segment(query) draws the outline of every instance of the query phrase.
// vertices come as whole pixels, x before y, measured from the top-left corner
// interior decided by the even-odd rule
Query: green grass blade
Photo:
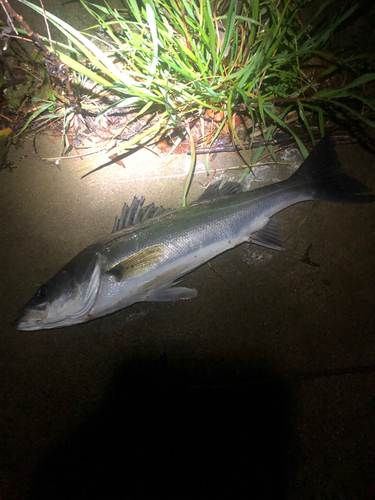
[[[213,68],[212,69],[213,74],[216,74],[217,68],[217,37],[216,30],[214,25],[212,13],[211,9],[210,0],[205,0],[205,7],[203,11],[204,15],[204,20],[206,24],[206,28],[208,31],[208,35],[210,50],[210,55],[212,59]]]
[[[147,3],[146,6],[147,20],[150,28],[153,44],[153,58],[150,64],[148,73],[149,75],[147,79],[146,86],[150,87],[152,79],[154,77],[158,60],[158,45],[159,43],[155,18],[154,11],[149,3]]]
[[[253,23],[257,22],[259,15],[259,0],[253,0],[251,3],[251,19],[248,20],[252,23],[251,26],[250,32],[249,43],[250,47],[253,46],[255,40],[257,29],[256,25]]]
[[[343,103],[339,101],[331,101],[332,103],[333,104],[343,108],[349,112],[351,114],[357,117],[357,118],[373,128],[375,128],[375,122],[367,118],[348,106]]]
[[[233,33],[236,17],[236,13],[238,2],[238,0],[231,0],[228,12],[226,18],[225,34],[223,42],[221,49],[220,56],[218,60],[218,64],[220,64],[225,55],[226,52]]]
[[[52,102],[45,103],[40,106],[28,119],[25,124],[19,132],[13,137],[17,137],[24,132],[31,122],[46,110],[52,106],[54,106],[54,102],[50,101]]]
[[[263,101],[262,96],[260,92],[258,92],[258,105],[261,118],[265,126],[266,126],[265,115],[264,117]]]
[[[136,19],[138,23],[142,23],[142,17],[139,9],[138,4],[136,0],[128,0],[130,4],[132,13]]]
[[[61,62],[65,64],[74,70],[86,76],[95,82],[105,87],[109,87],[113,86],[113,84],[88,68],[84,66],[74,59],[65,54],[61,52],[56,50],[56,53],[61,61]]]
[[[324,112],[322,108],[319,108],[318,113],[319,128],[320,130],[321,136],[324,137],[325,133],[324,115]]]
[[[305,126],[310,136],[313,146],[315,146],[315,139],[310,127],[309,123],[306,116],[302,102],[299,100],[297,100],[297,102],[299,110],[299,115]]]
[[[50,13],[46,11],[45,12],[46,17],[57,27],[68,36],[70,36],[71,41],[76,44],[80,42],[80,47],[83,47],[91,53],[91,60],[95,58],[95,64],[108,74],[112,75],[121,82],[126,83],[128,80],[127,76],[120,72],[109,58],[86,37],[72,27],[67,23]],[[43,9],[25,0],[18,0],[22,3],[28,6],[37,12],[42,15],[44,14]]]
[[[347,85],[343,87],[336,89],[325,89],[316,93],[314,97],[317,98],[329,98],[333,97],[334,98],[339,96],[341,92],[346,91],[349,89],[365,84],[371,81],[375,80],[375,73],[368,73],[363,75]]]
[[[298,145],[304,158],[307,158],[308,154],[309,154],[306,148],[302,142],[292,129],[285,123],[276,115],[274,114],[268,106],[264,106],[264,110],[266,114],[268,114],[270,118],[283,128],[286,128],[289,132],[294,138]]]
[[[194,140],[189,125],[187,125],[186,130],[189,136],[190,142],[191,158],[191,162],[188,174],[186,179],[183,196],[182,202],[182,206],[185,207],[186,205],[186,199],[188,194],[192,179],[195,167],[196,159],[196,152]]]
[[[224,127],[227,120],[227,115],[225,114],[223,119],[217,130],[214,135],[211,141],[210,140],[210,145],[212,145],[216,140],[219,135]]]

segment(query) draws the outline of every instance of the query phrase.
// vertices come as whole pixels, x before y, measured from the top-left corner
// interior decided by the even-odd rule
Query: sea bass
[[[208,187],[198,200],[186,208],[173,211],[158,210],[153,204],[142,208],[142,200],[135,198],[129,208],[125,203],[121,218],[116,221],[113,233],[83,250],[37,291],[36,295],[24,306],[15,325],[16,329],[28,331],[61,327],[86,322],[114,312],[138,302],[149,301],[168,301],[196,297],[197,290],[176,286],[181,277],[222,253],[244,242],[248,242],[278,250],[283,250],[274,215],[293,204],[309,200],[351,203],[366,203],[374,201],[374,197],[365,186],[347,175],[341,167],[330,138],[325,136],[293,175],[286,180],[260,188],[244,192],[238,183],[228,182],[221,186],[220,181]]]

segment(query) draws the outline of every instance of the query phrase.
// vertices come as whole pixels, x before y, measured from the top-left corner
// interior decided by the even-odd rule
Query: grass
[[[88,109],[96,113],[97,123],[114,110],[136,110],[135,121],[153,112],[154,117],[150,125],[123,142],[113,138],[107,145],[112,155],[120,155],[135,145],[143,145],[175,130],[190,134],[190,126],[194,121],[207,115],[208,111],[220,112],[222,116],[218,129],[228,126],[234,143],[242,144],[233,123],[236,113],[246,111],[251,119],[250,143],[256,131],[266,140],[271,139],[277,129],[283,129],[292,135],[306,158],[308,153],[297,130],[289,121],[292,112],[315,144],[315,126],[324,136],[327,117],[340,119],[344,115],[371,127],[375,124],[368,113],[375,110],[375,103],[364,91],[365,85],[375,80],[375,73],[365,71],[366,61],[363,57],[346,58],[329,50],[334,31],[354,12],[354,8],[346,9],[322,29],[320,24],[329,1],[318,9],[307,26],[300,21],[301,6],[306,2],[287,0],[157,0],[124,0],[125,10],[112,9],[107,3],[103,6],[80,0],[85,9],[92,15],[94,24],[91,29],[81,33],[51,13],[45,12],[45,17],[67,37],[67,45],[52,41],[55,53],[74,73],[77,86],[84,79],[94,81],[94,88],[78,103],[82,110]],[[335,89],[328,84],[325,89],[318,83],[339,74],[342,82]],[[95,93],[106,97],[110,104],[89,103]],[[57,106],[56,99],[48,104],[48,100],[41,103],[40,113]],[[65,104],[64,115],[65,122],[77,110]],[[18,0],[42,15],[43,9],[25,0]],[[263,145],[251,159],[250,163],[255,163],[263,153]],[[211,135],[205,142],[212,145],[216,137]],[[104,38],[99,44],[96,35],[100,31]],[[311,67],[319,69],[312,77]]]

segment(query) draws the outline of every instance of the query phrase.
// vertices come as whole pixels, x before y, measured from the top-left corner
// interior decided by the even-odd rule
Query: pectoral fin
[[[142,274],[163,258],[166,246],[159,244],[144,249],[122,261],[106,272],[108,274],[113,275],[117,281],[125,281],[126,279],[133,278]]]

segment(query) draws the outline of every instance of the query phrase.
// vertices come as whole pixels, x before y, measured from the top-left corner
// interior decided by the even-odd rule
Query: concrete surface
[[[43,161],[34,153],[30,141],[24,141],[24,148],[10,152],[16,167],[12,172],[0,170],[0,258],[2,263],[0,332],[1,336],[1,499],[49,498],[54,499],[117,498],[149,498],[267,498],[314,499],[318,498],[371,499],[374,492],[375,385],[374,364],[374,249],[375,207],[320,204],[311,212],[311,203],[299,204],[280,215],[285,235],[289,235],[309,212],[305,225],[288,241],[289,250],[280,253],[245,244],[213,260],[211,267],[203,266],[183,280],[185,285],[198,288],[198,298],[189,301],[139,304],[91,323],[62,329],[30,333],[14,331],[12,324],[20,308],[42,283],[85,246],[108,232],[124,200],[131,200],[134,194],[144,194],[147,200],[173,207],[180,204],[188,158],[181,157],[165,167],[154,154],[144,150],[127,162],[126,168],[115,165],[80,180],[76,165],[65,159],[60,170],[51,162]],[[369,185],[375,186],[374,158],[357,145],[337,148],[346,170]],[[54,157],[60,146],[42,138],[37,144],[40,155]],[[218,167],[237,162],[236,155],[229,154],[217,159]],[[300,261],[312,242],[309,257],[316,267]],[[271,180],[288,175],[274,167]],[[203,188],[195,182],[196,195]],[[148,176],[152,181],[136,180]]]
[[[12,324],[19,310],[41,284],[86,245],[109,232],[124,200],[131,200],[135,193],[172,208],[179,206],[189,159],[180,157],[166,166],[147,150],[126,161],[126,168],[115,165],[82,179],[75,171],[83,162],[62,161],[60,168],[36,155],[29,140],[10,153],[17,169],[0,171],[0,259],[1,265],[0,296],[0,500],[49,499],[53,500],[170,498],[175,499],[315,499],[372,500],[375,496],[375,468],[374,251],[375,205],[358,206],[319,204],[311,213],[312,203],[298,205],[279,215],[287,237],[309,213],[306,223],[288,242],[289,248],[283,254],[245,244],[213,260],[211,267],[202,267],[184,279],[184,285],[198,288],[198,298],[189,301],[139,304],[97,321],[64,329],[27,333],[14,330]],[[375,188],[374,157],[358,146],[342,146],[337,151],[348,172]],[[74,24],[84,19],[82,12],[45,0],[45,7]],[[286,165],[260,171],[249,187],[257,187],[259,180],[273,182],[290,174]],[[60,145],[41,138],[37,144],[40,157],[58,157]],[[225,169],[238,163],[236,155],[227,154],[217,159],[218,168]],[[190,201],[200,193],[207,176],[203,172],[195,177]],[[43,29],[43,22],[31,18],[32,29]],[[239,175],[239,171],[219,171],[226,178]],[[310,245],[309,257],[315,266],[301,261]]]

